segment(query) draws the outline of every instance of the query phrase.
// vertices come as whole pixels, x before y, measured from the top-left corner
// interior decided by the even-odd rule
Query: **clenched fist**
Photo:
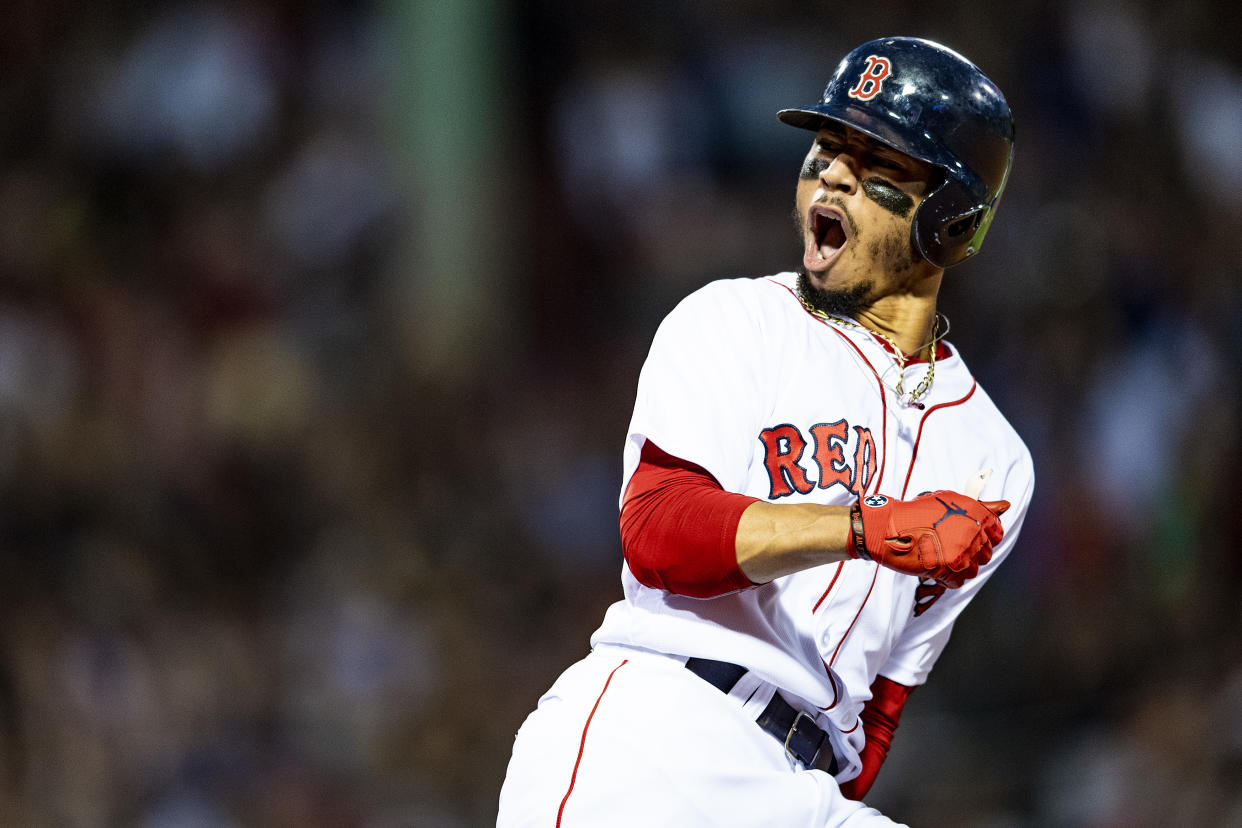
[[[1006,501],[982,502],[953,491],[937,491],[906,501],[875,495],[860,498],[851,509],[852,541],[849,554],[907,574],[933,579],[951,588],[957,588],[978,574],[979,567],[991,560],[993,547],[1004,535],[999,518],[1011,505]]]

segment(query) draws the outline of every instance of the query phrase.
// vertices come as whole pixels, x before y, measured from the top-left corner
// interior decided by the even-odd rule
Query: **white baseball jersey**
[[[805,311],[797,296],[795,273],[770,277],[715,281],[685,298],[660,325],[642,372],[624,455],[624,487],[637,466],[644,441],[709,471],[724,489],[778,503],[850,504],[860,495],[882,494],[903,499],[939,489],[963,490],[968,479],[981,469],[993,470],[979,500],[1009,500],[1013,506],[1001,518],[1006,534],[978,576],[956,591],[920,585],[919,579],[861,560],[828,564],[786,576],[761,586],[710,599],[689,598],[642,585],[623,567],[624,599],[610,607],[591,644],[620,645],[661,653],[717,659],[743,665],[795,702],[820,710],[819,723],[828,726],[845,780],[857,775],[864,734],[858,718],[878,673],[907,686],[923,683],[949,638],[954,621],[1012,549],[1032,496],[1034,464],[1024,444],[969,372],[957,352],[936,361],[934,380],[921,408],[903,406],[894,390],[900,376],[894,358],[871,334],[830,323]],[[929,367],[923,363],[906,367],[904,389],[914,389]]]

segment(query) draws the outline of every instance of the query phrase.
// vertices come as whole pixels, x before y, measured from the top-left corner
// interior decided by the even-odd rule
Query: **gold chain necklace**
[[[799,292],[799,300],[803,307],[811,314],[830,323],[858,330],[882,339],[891,349],[899,371],[897,381],[893,387],[903,406],[925,408],[919,400],[928,393],[934,380],[937,343],[943,337],[940,333],[940,312],[935,313],[933,322],[932,337],[931,341],[912,352],[917,354],[929,346],[928,371],[912,392],[904,391],[903,384],[907,358],[905,354],[889,336],[861,325],[848,318],[829,314],[809,304]],[[948,327],[946,318],[946,335]]]

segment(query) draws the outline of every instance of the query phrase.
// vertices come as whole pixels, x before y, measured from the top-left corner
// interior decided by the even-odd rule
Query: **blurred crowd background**
[[[775,110],[815,100],[840,56],[866,39],[895,33],[934,37],[971,57],[1006,91],[1019,121],[1016,167],[983,254],[949,273],[942,305],[955,345],[1031,446],[1038,492],[1016,552],[965,616],[930,683],[913,696],[872,803],[916,826],[1242,826],[1242,555],[1238,542],[1239,383],[1229,361],[1242,350],[1242,56],[1234,10],[1219,0],[823,4],[806,0],[391,0],[387,2],[214,0],[186,3],[8,0],[0,27],[0,826],[158,827],[491,825],[515,729],[559,672],[583,654],[605,607],[620,596],[616,511],[622,445],[639,368],[657,323],[681,296],[712,279],[790,270],[800,253],[788,212],[808,135],[777,123]]]

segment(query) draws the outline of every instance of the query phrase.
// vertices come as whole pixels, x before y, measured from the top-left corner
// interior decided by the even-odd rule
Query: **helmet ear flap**
[[[993,208],[986,204],[976,204],[963,211],[962,205],[973,203],[970,195],[959,182],[947,177],[919,206],[912,224],[913,243],[926,260],[940,268],[946,268],[962,261],[977,252],[991,220]]]

